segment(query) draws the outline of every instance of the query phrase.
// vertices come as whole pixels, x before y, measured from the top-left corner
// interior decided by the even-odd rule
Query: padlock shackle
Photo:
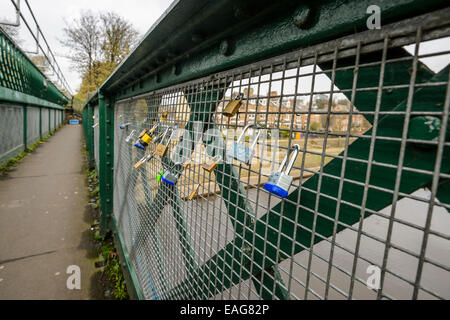
[[[164,134],[161,140],[160,144],[164,144],[164,140],[165,140],[171,128],[171,127],[168,126],[164,132]],[[167,143],[167,146],[170,142],[170,138]]]
[[[289,149],[278,170],[278,172],[282,172],[288,161],[289,157],[290,157],[292,152],[294,152],[294,156],[292,156],[289,163],[286,168],[285,173],[288,176],[293,167],[300,151],[300,146],[297,144],[295,144]]]
[[[244,142],[245,144],[245,141],[241,141],[245,138],[245,134],[247,130],[253,127],[255,127],[258,131],[257,137],[255,139],[251,147],[251,149],[254,149],[261,135],[261,128],[255,123],[251,124],[250,124],[244,127],[242,134],[239,137],[237,141],[237,142],[242,144]]]

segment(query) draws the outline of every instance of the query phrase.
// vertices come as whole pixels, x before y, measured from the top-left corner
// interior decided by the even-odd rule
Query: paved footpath
[[[99,286],[96,280],[99,274],[94,267],[95,251],[90,240],[89,230],[91,222],[88,206],[88,192],[83,171],[82,148],[82,126],[65,126],[27,157],[5,177],[0,177],[0,299],[92,299],[99,298]],[[68,290],[66,283],[70,275],[66,273],[68,267],[74,265],[79,266],[81,271],[81,290]]]

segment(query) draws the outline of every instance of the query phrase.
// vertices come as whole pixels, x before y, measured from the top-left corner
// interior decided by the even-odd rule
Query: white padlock
[[[250,164],[253,157],[255,148],[258,141],[261,135],[261,131],[259,127],[255,124],[248,124],[244,129],[237,142],[234,142],[231,149],[228,152],[228,156],[241,162],[247,165]],[[257,128],[258,132],[257,136],[252,144],[250,148],[244,144],[245,136],[246,131],[253,127]]]

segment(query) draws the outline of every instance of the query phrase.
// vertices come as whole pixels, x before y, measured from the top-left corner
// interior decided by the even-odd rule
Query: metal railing
[[[164,71],[124,83],[125,88],[118,90],[114,81],[121,73],[119,68],[84,109],[84,128],[91,161],[96,160],[99,168],[103,232],[113,231],[127,275],[127,283],[134,297],[150,299],[450,299],[449,223],[449,146],[448,116],[450,103],[449,58],[449,8],[385,24],[382,29],[365,31],[308,46],[212,72],[186,80],[175,65],[167,77]],[[286,197],[268,186],[287,153],[294,145],[299,152],[287,174],[294,180],[285,187]],[[254,149],[247,149],[253,156],[249,164],[238,153],[229,151],[254,145]],[[144,129],[154,140],[146,146],[139,138]],[[173,128],[165,154],[163,135],[168,128]],[[182,80],[171,83],[177,72]],[[228,112],[234,105],[237,113],[231,116]],[[135,148],[136,141],[145,149]]]
[[[47,82],[45,77],[8,36],[0,30],[0,156],[0,163],[8,160],[25,150],[34,143],[42,139],[61,125],[64,120],[64,111],[63,106],[68,102],[65,97],[51,82]]]

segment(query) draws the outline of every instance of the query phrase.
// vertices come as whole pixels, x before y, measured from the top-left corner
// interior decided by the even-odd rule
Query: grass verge
[[[112,237],[110,236],[103,238],[100,234],[98,223],[94,223],[93,228],[91,228],[93,240],[97,248],[102,267],[102,274],[100,278],[100,284],[104,291],[105,299],[126,300],[130,299],[125,283],[122,269]],[[100,199],[98,175],[96,169],[86,170],[86,176],[89,187],[90,205],[93,210],[93,215],[92,219],[95,221],[99,221],[101,215],[100,208]],[[85,163],[88,164],[88,154],[85,146],[84,148],[84,153]]]

